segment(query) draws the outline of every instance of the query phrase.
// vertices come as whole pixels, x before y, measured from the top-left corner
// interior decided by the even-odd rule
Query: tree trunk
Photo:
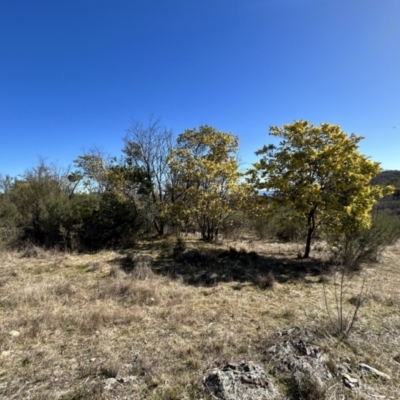
[[[308,218],[308,224],[309,228],[308,229],[306,245],[305,252],[303,258],[309,258],[309,256],[311,248],[311,242],[313,234],[315,230],[315,220],[314,216],[315,212],[315,209],[314,209],[309,213]]]
[[[310,227],[308,230],[306,245],[305,252],[303,258],[309,258],[309,256],[311,248],[311,241],[314,229]]]
[[[153,221],[153,223],[158,235],[161,236],[165,235],[164,234],[164,226],[165,226],[163,222],[161,220],[158,224],[155,218]]]

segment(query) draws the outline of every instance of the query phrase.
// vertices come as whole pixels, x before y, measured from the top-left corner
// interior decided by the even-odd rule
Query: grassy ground
[[[366,273],[366,301],[360,310],[350,337],[340,341],[330,334],[336,319],[335,287],[332,276],[321,276],[325,257],[322,245],[315,245],[312,259],[307,262],[297,258],[300,246],[246,240],[207,246],[194,237],[186,240],[186,251],[176,249],[172,259],[174,239],[143,241],[130,253],[104,252],[89,255],[45,252],[35,249],[27,253],[2,252],[0,256],[0,399],[210,399],[201,382],[206,370],[230,361],[250,360],[261,363],[268,372],[270,367],[265,350],[273,341],[275,332],[294,325],[310,327],[319,333],[322,345],[337,364],[344,360],[353,365],[364,362],[390,375],[392,380],[385,382],[374,378],[371,383],[384,398],[400,398],[400,243],[386,250],[379,265],[368,268],[349,282],[344,304],[346,311],[352,309],[363,278]],[[361,398],[345,392],[339,386],[330,389],[331,398],[341,398],[338,393],[346,393],[347,398]],[[332,312],[329,319],[326,302]]]

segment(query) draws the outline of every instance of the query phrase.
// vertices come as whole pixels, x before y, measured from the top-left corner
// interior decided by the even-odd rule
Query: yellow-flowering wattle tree
[[[169,165],[171,170],[172,182],[170,190],[170,203],[167,207],[167,211],[171,217],[182,224],[195,223],[200,229],[204,240],[213,240],[217,235],[223,223],[228,223],[233,211],[240,208],[249,196],[251,187],[241,179],[242,175],[239,170],[237,161],[238,141],[237,137],[229,133],[220,132],[212,127],[205,125],[196,129],[186,130],[178,137],[176,148],[172,150],[169,159]]]
[[[371,210],[377,199],[393,192],[393,187],[372,186],[369,181],[381,171],[379,163],[370,160],[358,152],[358,144],[364,137],[345,134],[339,126],[326,123],[315,126],[306,121],[300,120],[282,127],[270,126],[270,135],[283,138],[278,146],[273,145],[265,146],[256,152],[261,158],[248,173],[251,181],[257,190],[266,190],[270,192],[269,207],[287,207],[302,221],[307,229],[307,235],[304,258],[309,258],[312,238],[318,226],[323,225],[335,232],[345,233],[369,228],[371,224]]]

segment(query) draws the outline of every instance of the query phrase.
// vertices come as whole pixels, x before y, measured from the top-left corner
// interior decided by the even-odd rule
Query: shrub
[[[129,254],[121,261],[121,267],[124,272],[128,274],[131,274],[132,278],[139,280],[144,280],[152,276],[153,276],[152,265],[152,260],[151,256],[145,255],[135,255]],[[114,274],[115,276],[119,274]]]
[[[132,272],[132,277],[135,279],[141,280],[145,280],[153,276],[154,275],[151,267],[152,265],[152,260],[150,256],[142,255],[140,256],[136,256],[134,259],[134,268]]]
[[[345,234],[328,237],[328,242],[331,246],[332,250],[332,261],[336,264],[341,266],[349,272],[359,271],[363,263],[370,263],[377,262],[383,250],[388,246],[396,242],[400,237],[400,218],[392,217],[384,214],[373,217],[371,229],[349,232]]]
[[[288,383],[289,388],[288,393],[290,399],[297,400],[299,399],[304,400],[318,400],[325,399],[327,394],[326,388],[310,375],[304,374],[293,374],[291,378]]]
[[[233,211],[226,220],[222,220],[221,227],[220,231],[225,239],[238,240],[245,235],[246,231],[248,231],[251,222],[246,214],[246,213],[238,211]]]
[[[274,276],[272,272],[270,270],[268,273],[264,274],[259,274],[256,276],[255,283],[260,289],[272,289],[275,287],[276,281]]]
[[[174,259],[179,259],[185,251],[187,247],[184,239],[180,237],[178,237],[176,241],[175,245],[172,250],[172,255]]]
[[[341,337],[348,337],[356,322],[359,310],[363,305],[366,299],[366,276],[363,277],[361,284],[355,296],[349,298],[348,293],[350,286],[350,276],[345,268],[340,268],[333,273],[333,289],[334,299],[332,307],[330,304],[326,288],[327,282],[323,280],[323,289],[325,305],[329,320],[327,330],[332,334]],[[350,303],[350,310],[346,307],[346,303]]]
[[[277,239],[284,242],[297,241],[301,240],[306,236],[306,232],[298,222],[299,222],[294,216],[292,212],[289,209],[281,208],[273,212],[275,213],[262,216],[259,216],[250,223],[250,229],[253,230],[259,239]]]
[[[215,268],[218,264],[218,258],[215,253],[210,250],[206,249],[193,249],[186,252],[180,257],[179,262],[196,265],[202,265],[206,269],[210,269]]]

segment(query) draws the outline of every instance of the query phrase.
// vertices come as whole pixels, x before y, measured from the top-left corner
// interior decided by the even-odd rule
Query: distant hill
[[[400,171],[398,170],[385,170],[380,173],[375,177],[371,180],[371,184],[376,185],[387,185],[391,184],[400,188]]]
[[[371,184],[376,185],[392,185],[396,187],[396,191],[394,195],[387,196],[380,200],[374,208],[373,212],[378,213],[383,212],[387,212],[394,215],[400,215],[400,171],[396,170],[386,170],[388,171],[383,171],[371,180]]]

